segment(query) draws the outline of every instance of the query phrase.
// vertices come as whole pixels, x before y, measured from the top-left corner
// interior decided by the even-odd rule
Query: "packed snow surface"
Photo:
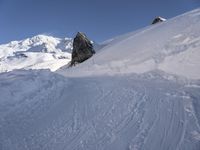
[[[17,69],[49,69],[52,71],[54,71],[58,69],[64,65],[68,64],[71,59],[71,54],[70,54],[72,47],[72,39],[67,38],[63,39],[57,38],[51,36],[43,35],[38,35],[24,40],[18,41],[13,41],[7,44],[4,44],[0,45],[0,72],[6,72],[11,71]]]
[[[71,68],[64,68],[55,72],[51,72],[47,70],[17,70],[10,72],[0,74],[0,149],[5,150],[119,150],[200,150],[200,144],[200,44],[200,8],[162,23],[151,26],[133,33],[129,33],[105,42],[105,46],[101,49],[90,59],[83,63]]]

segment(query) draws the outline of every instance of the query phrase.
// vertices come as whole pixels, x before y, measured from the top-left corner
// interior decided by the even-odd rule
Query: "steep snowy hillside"
[[[121,36],[110,41],[99,53],[85,63],[80,65],[77,67],[72,69],[65,74],[68,76],[82,76],[106,74],[113,75],[113,74],[136,73],[142,73],[147,72],[153,70],[161,70],[168,73],[177,75],[188,78],[196,79],[200,79],[200,49],[199,51],[200,43],[200,24],[198,10],[196,10],[186,15],[180,16],[162,23],[150,26],[141,30]]]
[[[0,45],[0,72],[13,71],[11,70],[18,69],[49,69],[53,71],[57,70],[59,68],[64,65],[68,64],[68,63],[71,59],[72,39],[66,38],[65,39],[55,38],[51,36],[42,35],[38,35],[21,41],[13,41],[7,44]]]
[[[118,37],[106,42],[106,46],[99,51],[90,59],[83,63],[69,69],[61,69],[55,72],[51,72],[47,70],[32,70],[27,71],[21,70],[0,74],[0,149],[5,150],[118,150],[200,150],[200,144],[200,58],[200,8],[191,12],[187,13],[165,22],[150,26],[141,30]]]

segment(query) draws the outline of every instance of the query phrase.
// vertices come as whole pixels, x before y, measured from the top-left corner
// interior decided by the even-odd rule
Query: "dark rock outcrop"
[[[74,39],[73,44],[72,57],[71,66],[72,66],[78,63],[81,63],[94,55],[92,54],[95,54],[95,52],[93,48],[92,42],[86,37],[86,35],[80,32],[79,31]]]
[[[154,24],[165,21],[167,20],[161,17],[157,17],[153,20],[152,24]]]

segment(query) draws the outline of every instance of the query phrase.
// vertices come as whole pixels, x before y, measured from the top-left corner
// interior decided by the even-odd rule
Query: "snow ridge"
[[[79,76],[110,75],[123,74],[136,73],[140,74],[155,70],[160,70],[165,72],[171,74],[183,77],[190,79],[200,79],[200,53],[199,49],[200,45],[200,27],[199,10],[200,9],[196,10],[158,24],[152,25],[141,30],[124,35],[113,39],[106,43],[103,43],[107,45],[101,49],[100,52],[95,55],[85,63],[80,65],[76,68],[65,70],[60,71],[61,74],[67,76]]]

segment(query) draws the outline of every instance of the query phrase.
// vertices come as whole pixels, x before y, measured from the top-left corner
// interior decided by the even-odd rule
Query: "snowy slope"
[[[5,150],[23,150],[27,149],[34,150],[144,150],[200,150],[200,90],[199,57],[200,43],[199,39],[200,13],[200,9],[198,9],[162,23],[131,33],[115,38],[109,42],[106,42],[106,46],[95,54],[91,59],[70,69],[64,69],[56,72],[52,72],[45,70],[14,71],[0,74],[0,149]]]
[[[200,49],[199,51],[200,43],[200,22],[199,18],[198,9],[186,15],[181,16],[167,21],[160,24],[154,25],[135,32],[124,35],[112,40],[96,55],[85,63],[74,69],[74,68],[67,72],[66,76],[82,76],[106,74],[111,74],[138,73],[142,73],[147,72],[153,70],[161,70],[168,73],[194,79],[200,79]]]
[[[2,72],[11,71],[15,69],[49,69],[53,71],[57,70],[59,68],[64,65],[68,64],[71,58],[72,41],[73,40],[68,38],[62,39],[44,35],[38,35],[24,40],[18,41],[13,41],[7,44],[0,45],[0,72]]]

